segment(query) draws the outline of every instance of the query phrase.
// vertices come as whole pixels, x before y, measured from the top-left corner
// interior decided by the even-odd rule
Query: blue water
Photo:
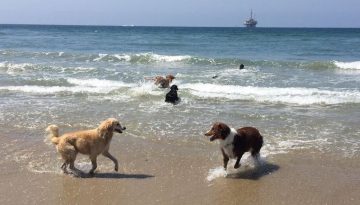
[[[48,124],[56,122],[60,127],[86,128],[95,127],[102,120],[108,117],[118,117],[127,123],[128,135],[149,139],[173,140],[187,143],[204,141],[202,134],[215,121],[223,121],[235,127],[249,125],[258,127],[267,136],[266,145],[263,152],[268,155],[291,151],[293,149],[315,149],[326,152],[335,151],[349,157],[358,156],[360,148],[360,108],[360,29],[265,28],[202,28],[180,27],[131,27],[0,25],[0,127],[4,133],[29,131],[33,137],[38,136]],[[158,88],[143,77],[172,74],[176,77],[174,83],[178,85],[181,102],[175,106],[164,103],[164,96],[168,90]],[[244,71],[237,69],[241,63],[245,65]]]
[[[180,55],[185,54],[213,58],[230,58],[260,60],[328,60],[353,61],[358,60],[360,56],[359,39],[360,29],[312,29],[290,28],[258,28],[254,29],[238,28],[198,28],[176,27],[109,27],[87,26],[30,26],[0,25],[2,49],[18,49],[32,51],[60,51],[94,53],[128,53],[151,52],[168,55]]]

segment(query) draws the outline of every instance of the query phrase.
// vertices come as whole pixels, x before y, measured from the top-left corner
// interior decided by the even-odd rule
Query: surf
[[[330,105],[348,103],[360,103],[360,92],[356,90],[329,90],[316,88],[294,87],[267,87],[249,86],[229,85],[225,85],[205,83],[195,83],[193,84],[187,84],[181,85],[181,88],[187,89],[193,96],[206,99],[219,99],[253,101],[261,103],[276,103],[291,104],[306,105],[317,104]]]

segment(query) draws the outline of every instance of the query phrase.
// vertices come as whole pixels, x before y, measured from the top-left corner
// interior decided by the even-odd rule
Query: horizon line
[[[259,26],[251,28],[247,28],[246,26],[198,26],[173,26],[165,25],[159,26],[151,25],[153,26],[147,25],[135,25],[131,24],[127,25],[112,25],[108,24],[104,25],[89,24],[43,24],[23,23],[0,23],[0,25],[4,25],[25,26],[73,26],[94,27],[169,27],[192,28],[244,28],[248,29],[265,28],[297,28],[302,29],[300,28],[315,29],[359,29],[360,27],[322,27],[302,26],[297,27],[295,26],[288,27],[284,26]]]

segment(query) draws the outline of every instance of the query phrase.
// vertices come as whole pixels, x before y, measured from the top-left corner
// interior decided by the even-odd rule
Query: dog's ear
[[[172,80],[176,78],[174,76],[170,74],[171,75],[167,75],[166,77],[168,80],[169,78],[171,82]]]
[[[229,135],[231,130],[230,129],[226,124],[222,123],[221,123],[217,126],[219,126],[219,129],[221,137],[224,139]]]
[[[98,130],[98,132],[100,136],[105,138],[105,137],[110,131],[111,133],[113,128],[113,124],[112,120],[108,119],[104,121],[99,125]]]

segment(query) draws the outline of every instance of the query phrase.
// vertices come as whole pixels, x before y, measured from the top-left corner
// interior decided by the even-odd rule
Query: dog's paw
[[[239,164],[235,164],[234,167],[236,169],[237,169],[241,166],[240,162]]]

